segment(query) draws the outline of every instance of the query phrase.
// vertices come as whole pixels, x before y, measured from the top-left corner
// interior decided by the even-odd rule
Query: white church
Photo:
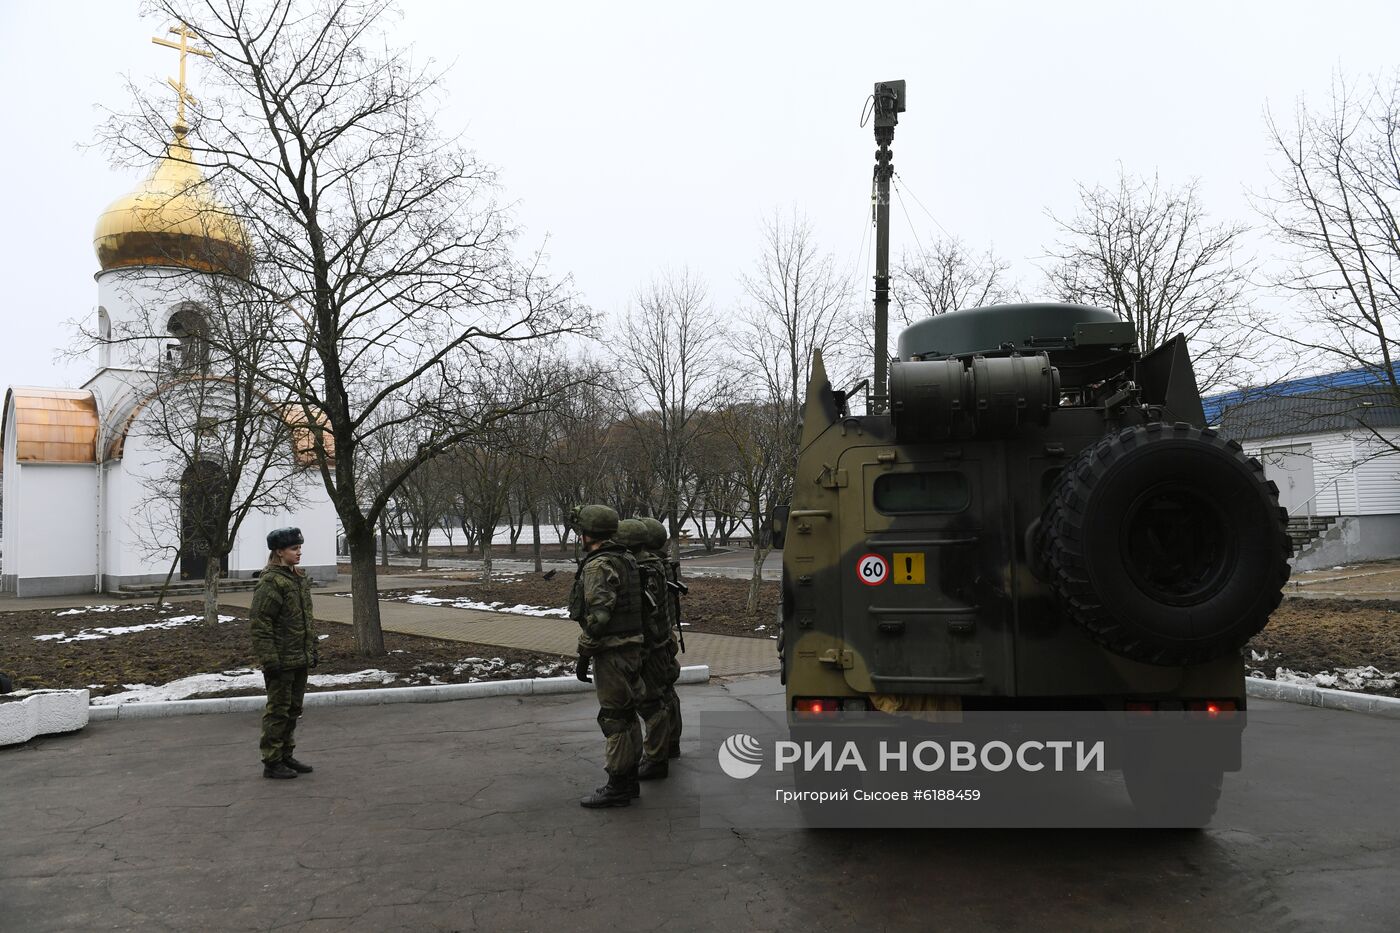
[[[201,322],[210,311],[199,303],[200,280],[248,261],[243,229],[215,204],[186,144],[182,105],[169,150],[144,183],[109,206],[98,218],[94,242],[98,262],[95,372],[78,388],[9,387],[5,396],[0,441],[3,445],[3,554],[0,558],[0,591],[28,596],[117,591],[120,586],[204,578],[208,555],[177,512],[196,507],[201,475],[225,479],[217,462],[192,464],[165,508],[153,503],[151,478],[168,471],[176,453],[156,441],[161,431],[143,429],[143,419],[153,417],[154,386],[165,384],[151,361],[197,356]],[[336,514],[323,486],[306,420],[289,409],[286,472],[299,491],[292,511],[254,512],[243,521],[223,570],[230,577],[249,577],[267,563],[266,533],[281,526],[300,526],[305,536],[302,567],[317,580],[335,579]],[[116,340],[113,334],[149,332],[153,321],[157,336],[141,341]]]

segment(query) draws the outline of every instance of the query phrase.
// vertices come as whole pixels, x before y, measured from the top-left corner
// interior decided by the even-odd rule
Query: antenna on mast
[[[872,111],[877,148],[873,184],[873,206],[876,229],[876,241],[874,285],[875,327],[875,369],[870,414],[881,414],[886,411],[888,399],[888,350],[889,262],[889,224],[890,184],[893,172],[891,146],[899,114],[906,110],[905,80],[876,82],[874,86]]]

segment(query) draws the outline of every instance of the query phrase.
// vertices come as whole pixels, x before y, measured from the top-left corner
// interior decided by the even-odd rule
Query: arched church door
[[[227,475],[220,465],[211,461],[199,461],[185,470],[181,482],[181,532],[180,579],[204,579],[211,550],[210,539],[217,536],[217,523],[219,519],[219,502],[226,493]],[[221,559],[220,576],[227,575],[227,554]]]

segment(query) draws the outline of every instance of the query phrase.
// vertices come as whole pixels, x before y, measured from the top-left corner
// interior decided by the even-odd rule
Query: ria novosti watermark
[[[1015,746],[1000,740],[992,740],[979,744],[968,740],[936,741],[878,741],[874,763],[868,763],[860,743],[849,739],[843,743],[781,740],[775,743],[774,768],[780,772],[789,767],[799,767],[805,771],[839,772],[849,769],[861,772],[877,771],[968,772],[980,770],[997,773],[1013,768],[1028,772],[1037,772],[1049,767],[1058,772],[1105,771],[1105,741],[1052,740],[1026,740]],[[743,735],[751,743],[757,744],[751,736]]]
[[[821,826],[1034,826],[1203,825],[1213,815],[1223,776],[1237,770],[1244,715],[1207,720],[1189,715],[1146,717],[1101,712],[1036,712],[965,713],[954,722],[868,713],[810,716],[776,713],[705,714],[700,727],[714,751],[710,766],[720,784],[706,786],[715,796],[752,813],[742,818],[752,824],[771,819]]]

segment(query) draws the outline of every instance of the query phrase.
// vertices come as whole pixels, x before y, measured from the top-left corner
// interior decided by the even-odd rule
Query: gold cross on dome
[[[179,43],[156,37],[151,38],[153,43],[178,50],[180,54],[179,59],[179,79],[166,79],[178,95],[176,128],[177,133],[182,133],[188,128],[185,119],[185,103],[197,105],[198,101],[188,93],[186,85],[186,60],[189,53],[209,58],[213,58],[213,53],[207,50],[196,48],[189,45],[189,40],[200,38],[185,24],[181,23],[178,27],[171,27],[167,32],[180,36]]]

